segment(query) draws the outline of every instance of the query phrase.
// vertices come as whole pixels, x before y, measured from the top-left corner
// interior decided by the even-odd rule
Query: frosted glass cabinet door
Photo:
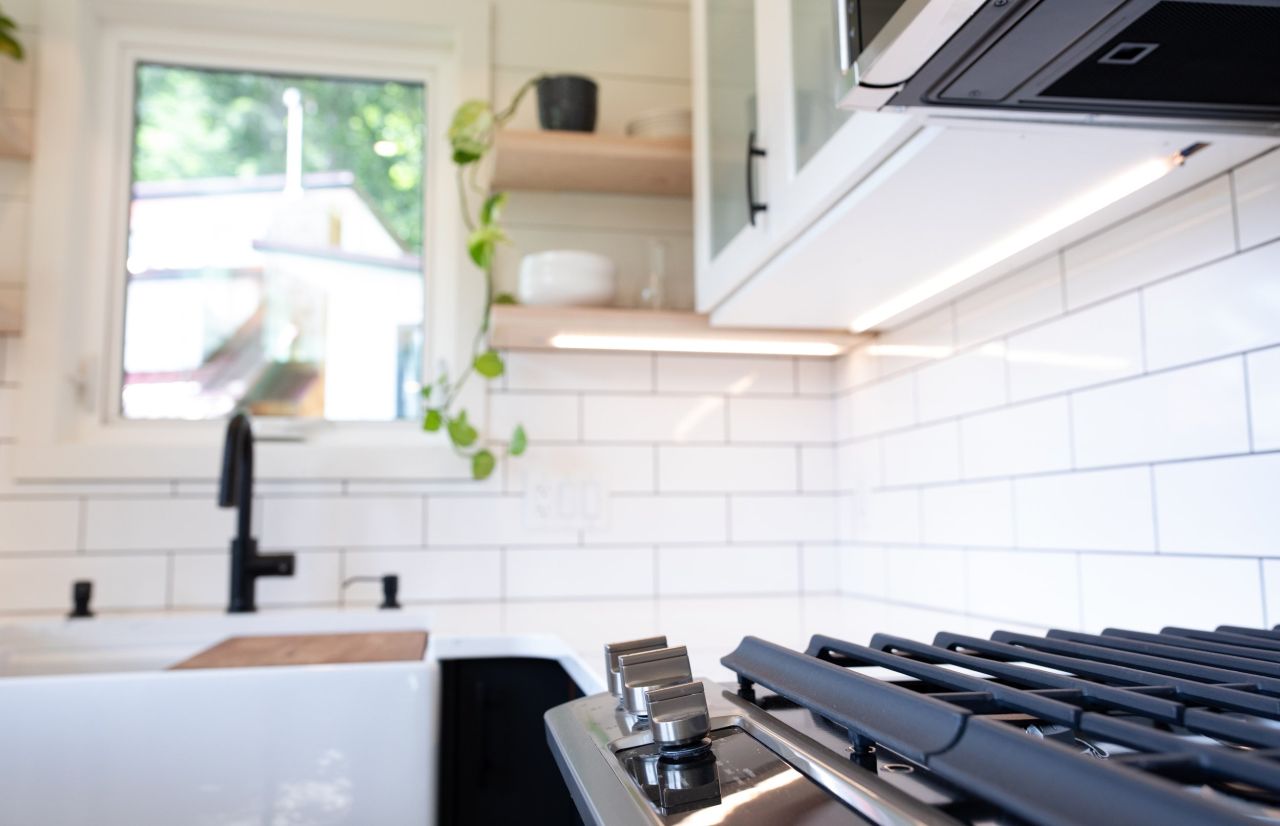
[[[794,106],[793,138],[794,142],[795,172],[800,170],[853,113],[838,108],[837,103],[853,85],[853,73],[843,74],[838,65],[837,47],[838,35],[833,0],[790,0],[792,93]]]
[[[708,150],[710,177],[710,254],[714,259],[751,221],[747,189],[748,142],[757,127],[757,103],[754,0],[706,0],[706,37],[708,132]],[[757,190],[757,200],[763,195]]]

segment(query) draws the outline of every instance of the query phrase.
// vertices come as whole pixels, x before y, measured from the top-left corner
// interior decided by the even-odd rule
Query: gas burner
[[[604,648],[611,693],[578,700],[547,712],[548,736],[585,822],[605,824],[855,824],[1132,824],[1280,823],[1280,631],[1223,626],[1212,632],[1168,627],[1157,635],[1111,628],[1098,635],[1056,630],[1043,637],[1000,631],[986,639],[940,632],[930,644],[879,633],[865,646],[818,634],[801,653],[749,636],[720,661],[738,676],[737,686],[693,678],[686,650],[659,637],[610,644]]]

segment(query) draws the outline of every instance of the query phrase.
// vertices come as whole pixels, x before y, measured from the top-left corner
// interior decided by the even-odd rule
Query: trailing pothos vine
[[[18,61],[22,61],[25,55],[23,47],[17,36],[17,23],[0,8],[0,54]]]
[[[469,257],[484,276],[485,299],[482,319],[474,337],[470,363],[455,380],[446,370],[420,392],[427,404],[422,429],[432,432],[444,430],[456,452],[470,461],[473,479],[482,480],[491,475],[500,458],[489,448],[479,443],[479,434],[470,421],[466,409],[455,408],[461,390],[474,373],[490,381],[504,375],[505,365],[500,354],[490,346],[489,336],[492,306],[516,302],[509,294],[496,294],[494,288],[494,260],[497,246],[508,240],[499,223],[507,193],[490,191],[479,183],[479,163],[493,148],[497,130],[514,116],[522,100],[541,78],[536,76],[519,88],[506,108],[496,111],[488,101],[467,100],[456,111],[448,132],[456,174],[459,204],[468,235],[467,246]],[[507,456],[520,456],[527,447],[527,437],[522,425],[517,424],[504,450]]]

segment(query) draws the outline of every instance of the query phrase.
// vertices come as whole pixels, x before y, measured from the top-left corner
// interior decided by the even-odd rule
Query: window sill
[[[418,445],[384,444],[370,446],[319,445],[302,442],[281,443],[260,441],[255,447],[255,469],[258,479],[290,480],[470,481],[469,464],[449,447],[422,439]],[[106,481],[177,480],[215,479],[219,474],[222,447],[220,439],[216,444],[138,445],[118,444],[15,445],[13,475],[21,481],[92,480]]]

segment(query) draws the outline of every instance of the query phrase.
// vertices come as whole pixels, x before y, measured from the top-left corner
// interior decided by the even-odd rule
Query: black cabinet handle
[[[746,192],[750,226],[756,226],[756,215],[761,212],[766,212],[768,208],[766,203],[756,201],[754,167],[756,158],[763,158],[767,156],[767,150],[756,146],[755,140],[756,134],[752,129],[748,135],[746,165]]]

